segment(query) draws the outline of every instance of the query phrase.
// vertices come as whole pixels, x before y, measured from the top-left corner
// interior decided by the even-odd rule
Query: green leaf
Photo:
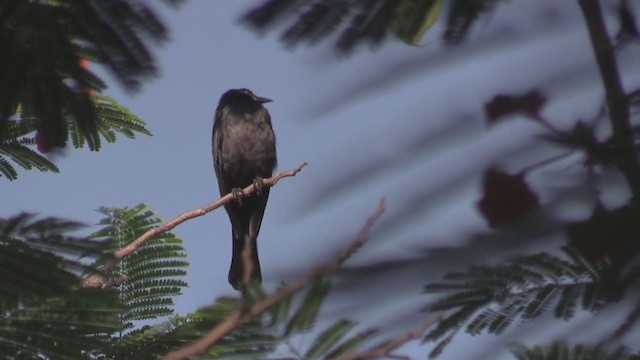
[[[152,319],[173,314],[173,297],[180,295],[182,289],[188,284],[179,278],[186,275],[185,269],[189,264],[184,260],[186,253],[182,245],[182,240],[171,233],[163,233],[148,241],[141,247],[121,261],[111,274],[107,275],[114,280],[126,275],[127,280],[117,288],[120,297],[127,306],[127,310],[121,317],[122,330],[128,330],[132,325],[132,321]],[[129,244],[147,231],[161,222],[146,205],[141,204],[131,208],[100,208],[98,211],[107,216],[100,221],[103,228],[93,233],[91,238],[103,240],[113,251]],[[98,263],[103,263],[108,260],[110,256],[99,259]]]
[[[268,311],[270,318],[270,323],[272,326],[277,324],[284,320],[288,316],[291,304],[292,296],[289,296],[284,299],[270,308]]]
[[[338,321],[317,336],[310,348],[306,353],[305,358],[310,359],[318,358],[330,350],[340,341],[341,341],[345,334],[351,330],[356,324],[347,320],[343,319]]]
[[[327,357],[332,358],[337,357],[359,347],[363,344],[368,341],[374,336],[379,333],[377,329],[370,329],[353,336],[346,340],[336,347]]]
[[[401,0],[395,9],[391,20],[388,27],[401,39],[408,44],[413,45],[419,45],[422,38],[428,29],[432,27],[440,15],[444,7],[445,0]]]
[[[519,360],[590,360],[594,359],[603,360],[632,360],[637,358],[625,346],[608,347],[601,343],[600,344],[586,345],[578,344],[571,346],[563,342],[555,342],[548,345],[540,345],[529,347],[523,344],[513,344],[511,347],[512,354]]]
[[[0,358],[14,358],[18,353],[23,358],[33,358],[44,357],[60,359],[77,359],[87,349],[107,349],[106,338],[116,330],[118,325],[117,319],[123,308],[115,292],[107,289],[89,290],[78,288],[82,275],[93,269],[86,264],[104,254],[105,247],[100,242],[68,235],[82,226],[76,222],[51,218],[39,219],[30,214],[21,214],[8,219],[0,219],[0,286],[3,290],[0,294]]]
[[[14,180],[17,179],[17,173],[15,169],[7,160],[0,156],[0,173],[5,177],[10,180]]]
[[[285,332],[285,336],[287,336],[293,332],[297,332],[309,330],[313,326],[324,300],[330,289],[330,282],[324,278],[320,278],[314,282],[313,286],[307,293],[302,303],[287,325]]]
[[[563,258],[544,253],[516,257],[499,266],[472,266],[467,272],[453,272],[445,275],[445,281],[425,286],[425,292],[440,292],[446,294],[428,306],[427,311],[452,311],[427,335],[426,340],[437,340],[448,337],[463,327],[467,333],[475,335],[484,332],[500,334],[517,319],[530,319],[538,317],[553,307],[555,316],[567,319],[573,316],[578,302],[584,310],[595,311],[616,300],[630,282],[618,281],[606,275],[610,270],[607,264],[594,264],[570,248],[562,248],[567,258]],[[446,346],[450,341],[440,341],[436,349]]]
[[[6,156],[25,169],[29,170],[33,167],[41,171],[46,171],[59,172],[57,166],[44,157],[25,146],[18,143],[7,143],[3,144],[0,144],[0,154]]]

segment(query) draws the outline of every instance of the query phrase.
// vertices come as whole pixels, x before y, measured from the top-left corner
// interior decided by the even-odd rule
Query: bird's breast
[[[224,124],[221,130],[224,132],[224,140],[221,147],[221,156],[224,161],[223,167],[231,173],[235,173],[233,177],[245,179],[252,179],[257,176],[266,177],[270,177],[276,162],[275,136],[269,122],[265,121],[257,121],[254,119],[241,119],[242,120]]]

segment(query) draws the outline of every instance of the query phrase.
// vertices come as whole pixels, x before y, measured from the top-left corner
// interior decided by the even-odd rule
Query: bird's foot
[[[255,191],[257,196],[260,196],[262,193],[264,185],[264,181],[262,177],[257,176],[254,180],[253,183]]]
[[[244,195],[241,188],[236,187],[231,190],[233,197],[239,207],[242,206],[242,200]]]

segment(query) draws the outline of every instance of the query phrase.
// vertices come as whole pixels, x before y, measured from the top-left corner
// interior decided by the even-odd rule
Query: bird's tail
[[[262,279],[257,247],[256,241],[248,236],[243,239],[233,238],[233,245],[232,260],[229,272],[228,279],[229,283],[233,286],[234,289],[239,290],[243,280],[244,275],[243,252],[245,248],[245,244],[250,244],[251,246],[249,257],[251,269],[250,281],[256,281],[261,282]]]

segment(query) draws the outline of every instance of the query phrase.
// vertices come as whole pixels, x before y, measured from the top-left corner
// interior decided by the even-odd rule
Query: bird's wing
[[[214,162],[214,166],[221,196],[226,195],[230,190],[224,180],[223,171],[223,160],[221,155],[222,149],[222,134],[221,123],[220,119],[223,115],[221,110],[218,110],[216,113],[212,136],[212,149]]]

